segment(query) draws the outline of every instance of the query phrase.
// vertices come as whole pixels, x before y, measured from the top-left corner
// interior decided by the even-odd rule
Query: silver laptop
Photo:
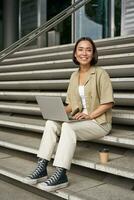
[[[65,122],[69,122],[78,121],[74,119],[73,119],[67,115],[66,111],[65,113],[64,105],[62,101],[61,97],[57,97],[43,96],[36,96],[36,99],[40,108],[43,118],[46,119],[58,121]],[[78,110],[75,111],[78,112]]]

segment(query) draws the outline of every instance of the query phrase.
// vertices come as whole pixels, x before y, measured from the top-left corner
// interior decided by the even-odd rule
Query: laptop
[[[42,96],[36,96],[36,99],[38,104],[40,108],[40,110],[44,119],[51,120],[59,121],[64,122],[71,122],[78,121],[80,120],[72,119],[71,115],[70,118],[65,111],[63,102],[62,101],[61,97]],[[79,111],[78,108],[74,114],[75,114]]]

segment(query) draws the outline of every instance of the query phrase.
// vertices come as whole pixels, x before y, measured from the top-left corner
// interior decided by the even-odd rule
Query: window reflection
[[[95,39],[107,37],[109,36],[109,1],[105,0],[99,1],[101,0],[93,0],[90,2],[84,7],[77,11],[75,16],[76,26],[76,39],[82,36],[89,36]]]

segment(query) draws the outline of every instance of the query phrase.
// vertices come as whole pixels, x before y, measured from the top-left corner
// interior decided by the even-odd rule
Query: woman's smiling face
[[[85,66],[87,66],[88,65],[89,67],[93,57],[93,49],[92,45],[89,41],[85,40],[82,41],[81,40],[78,44],[76,49],[75,56],[77,60],[80,64],[80,65]]]

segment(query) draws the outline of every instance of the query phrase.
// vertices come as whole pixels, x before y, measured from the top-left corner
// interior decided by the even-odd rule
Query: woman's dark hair
[[[93,50],[93,57],[90,63],[92,65],[93,65],[97,64],[98,60],[98,54],[95,44],[91,38],[87,37],[83,37],[79,39],[78,39],[75,45],[73,52],[73,61],[76,65],[80,65],[80,64],[76,58],[75,55],[77,47],[79,43],[79,42],[84,41],[88,41],[92,44]]]

